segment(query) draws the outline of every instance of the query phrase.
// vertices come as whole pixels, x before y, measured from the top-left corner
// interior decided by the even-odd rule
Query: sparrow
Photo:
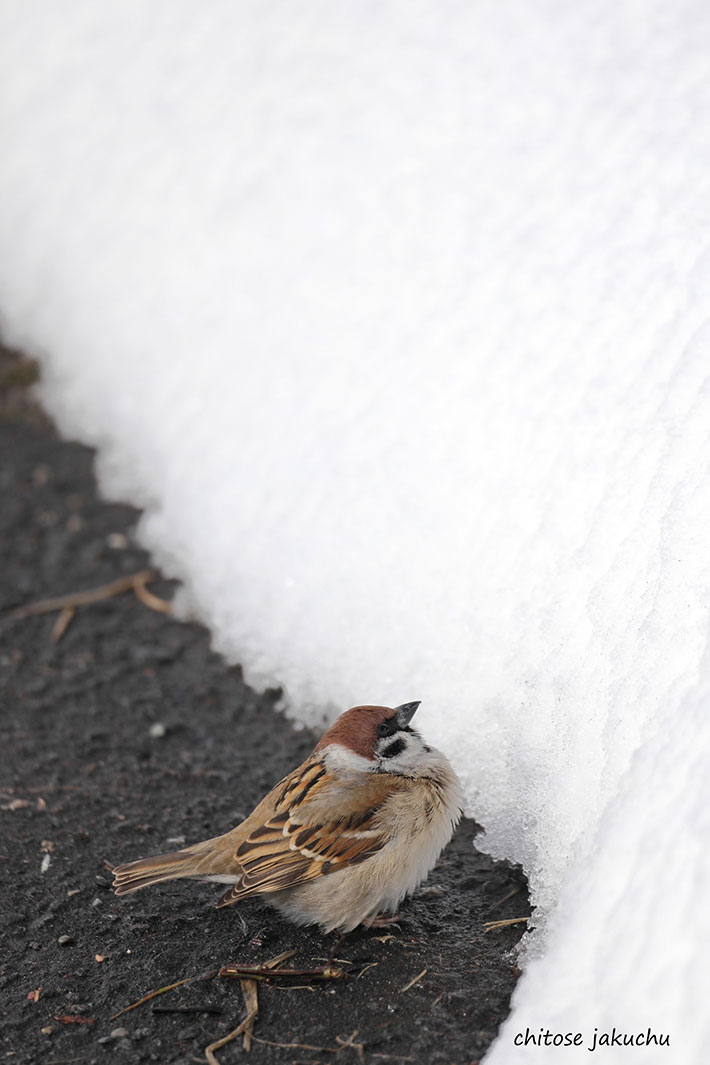
[[[258,894],[299,925],[317,924],[324,930],[345,933],[360,925],[369,926],[390,912],[426,878],[461,817],[461,786],[446,756],[426,744],[410,723],[420,703],[410,702],[396,707],[358,706],[343,712],[300,766],[278,783],[243,822],[227,833],[175,852],[139,860],[113,868],[115,893],[121,895],[168,880],[189,878],[231,885],[216,906],[226,906]]]

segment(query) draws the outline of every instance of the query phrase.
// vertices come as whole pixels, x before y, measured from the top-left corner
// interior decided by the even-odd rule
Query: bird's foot
[[[401,931],[401,926],[399,922],[402,920],[401,915],[397,914],[392,915],[380,914],[369,920],[367,927],[374,929],[387,929],[396,928]]]

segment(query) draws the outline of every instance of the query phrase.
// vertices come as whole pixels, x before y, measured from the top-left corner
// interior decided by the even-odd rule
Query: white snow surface
[[[489,853],[523,863],[539,915],[511,1016],[486,1060],[490,1064],[586,1060],[593,1030],[669,1033],[671,1048],[597,1050],[592,1061],[690,1063],[706,1059],[709,982],[702,948],[710,937],[709,803],[710,373],[710,7],[702,2],[648,0],[359,2],[232,0],[9,1],[0,7],[0,317],[6,339],[42,356],[45,400],[64,432],[97,446],[101,488],[146,509],[138,532],[159,563],[185,583],[184,601],[211,627],[216,645],[258,685],[283,684],[292,716],[312,723],[356,703],[423,700],[418,723],[456,764]],[[527,1027],[585,1034],[580,1049],[515,1048],[514,1038]]]

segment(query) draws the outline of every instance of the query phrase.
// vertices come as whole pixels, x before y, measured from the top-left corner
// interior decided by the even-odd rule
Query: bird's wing
[[[314,759],[306,762],[274,789],[275,800],[265,805],[264,816],[254,818],[254,825],[233,854],[244,873],[217,905],[224,906],[254,894],[281,891],[367,859],[381,849],[387,841],[387,835],[380,822],[379,814],[384,803],[402,785],[398,778],[390,774],[371,774],[365,782],[345,782],[327,769],[321,760]],[[337,805],[337,817],[332,814]]]

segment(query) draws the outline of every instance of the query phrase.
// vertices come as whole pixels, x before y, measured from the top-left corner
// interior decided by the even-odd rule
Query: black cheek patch
[[[406,747],[406,741],[401,738],[397,738],[382,751],[382,758],[391,758],[400,754]]]

